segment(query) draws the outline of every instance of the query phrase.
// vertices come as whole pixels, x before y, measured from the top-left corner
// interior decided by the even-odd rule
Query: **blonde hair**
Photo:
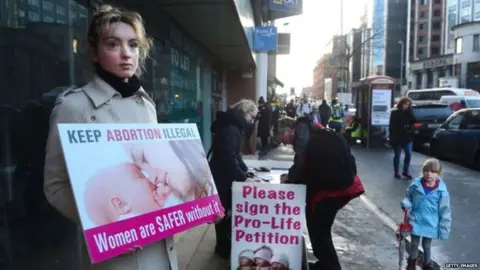
[[[258,112],[258,108],[253,100],[243,99],[241,100],[230,107],[231,109],[235,109],[240,111],[244,113],[244,115],[251,114],[252,116],[256,116]]]
[[[425,161],[422,166],[422,171],[428,171],[435,172],[440,174],[442,169],[441,164],[439,160],[434,158],[430,158]]]
[[[139,76],[145,69],[145,63],[152,45],[152,40],[147,35],[144,27],[143,20],[140,14],[136,12],[121,10],[119,8],[115,8],[109,5],[101,5],[96,11],[90,24],[87,37],[90,47],[96,50],[103,34],[108,32],[109,28],[112,23],[121,22],[125,23],[131,26],[136,33],[139,51],[139,67],[136,72]]]

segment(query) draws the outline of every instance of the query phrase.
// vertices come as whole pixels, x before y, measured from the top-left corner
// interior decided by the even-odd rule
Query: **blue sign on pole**
[[[296,13],[302,10],[302,5],[301,0],[269,0],[269,9],[273,11],[283,12],[288,13]]]
[[[255,29],[254,37],[253,48],[255,51],[276,51],[277,49],[278,37],[277,28],[274,26],[256,26]]]

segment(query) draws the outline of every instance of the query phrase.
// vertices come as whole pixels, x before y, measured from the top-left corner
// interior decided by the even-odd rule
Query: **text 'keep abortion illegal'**
[[[167,139],[193,139],[197,138],[196,133],[193,128],[187,127],[174,127],[170,128],[147,128],[125,129],[111,129],[106,130],[106,138],[107,142],[137,141]],[[103,135],[101,130],[93,129],[73,129],[67,131],[69,142],[72,144],[93,143],[97,143],[101,141]]]

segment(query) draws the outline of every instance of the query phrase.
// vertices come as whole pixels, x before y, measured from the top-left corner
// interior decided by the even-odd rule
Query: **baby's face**
[[[242,266],[255,266],[255,265],[254,261],[247,257],[241,257],[239,261],[239,265]]]
[[[274,262],[271,264],[271,268],[277,270],[288,270],[288,268],[283,264],[278,262]]]
[[[270,263],[268,261],[258,258],[256,258],[255,261],[257,267],[266,267],[270,266]]]
[[[156,199],[157,191],[157,186],[151,183],[136,166],[132,165],[128,174],[117,174],[117,191],[119,196],[129,207],[131,213],[142,214],[161,209],[161,207]]]

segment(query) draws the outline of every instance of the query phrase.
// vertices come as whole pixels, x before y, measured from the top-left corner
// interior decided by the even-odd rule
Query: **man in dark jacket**
[[[259,102],[258,100],[259,115],[257,131],[257,136],[261,138],[262,149],[261,149],[259,154],[262,155],[266,155],[268,150],[268,141],[270,136],[271,118],[272,113],[271,108],[267,102],[265,102],[264,98],[260,96]]]
[[[364,189],[358,177],[355,177],[352,185],[346,188],[338,190],[321,190],[312,186],[307,182],[306,215],[307,226],[313,251],[318,260],[310,269],[317,270],[341,270],[341,266],[333,243],[331,231],[337,212],[347,204],[350,200],[359,196],[364,193]],[[346,168],[333,168],[326,166],[319,160],[308,160],[308,164],[305,163],[305,156],[307,145],[311,137],[314,136],[315,130],[324,128],[318,123],[313,122],[311,118],[308,116],[297,120],[294,129],[295,135],[289,134],[285,134],[281,135],[281,141],[285,144],[293,144],[295,152],[294,163],[289,170],[288,175],[282,175],[282,183],[291,183],[304,184],[306,180],[305,175],[306,166],[314,166],[322,171],[344,169]],[[319,181],[337,181],[337,179],[316,179]],[[328,155],[326,154],[322,159],[329,159]],[[345,141],[345,146],[348,147],[348,143]],[[354,171],[356,175],[356,167]]]
[[[286,106],[285,108],[286,114],[288,117],[295,118],[296,114],[296,110],[294,100],[292,99]]]
[[[228,213],[231,212],[232,198],[232,193],[231,188],[234,181],[242,182],[246,180],[248,169],[240,154],[241,142],[243,134],[248,124],[254,120],[258,112],[256,105],[251,100],[242,100],[226,112],[217,112],[215,121],[212,125],[211,130],[214,135],[212,143],[212,156],[210,160],[210,167],[217,189],[220,199],[225,210],[226,216],[223,220],[215,225],[216,235],[216,244],[215,253],[223,258],[227,259],[230,255],[231,247],[231,241],[230,237],[231,231],[231,218]]]
[[[393,162],[394,168],[394,177],[400,180],[403,176],[408,179],[412,179],[412,176],[409,171],[409,167],[410,163],[413,144],[414,126],[415,119],[412,112],[412,101],[407,97],[402,97],[397,104],[396,108],[392,110],[390,117],[389,132],[389,137],[391,145],[394,151],[394,158]],[[405,154],[402,175],[400,173],[400,157],[402,148]]]
[[[323,126],[327,126],[329,119],[331,115],[331,109],[329,105],[327,104],[326,100],[322,100],[322,104],[318,107],[320,108],[318,109],[321,117],[321,123]]]

